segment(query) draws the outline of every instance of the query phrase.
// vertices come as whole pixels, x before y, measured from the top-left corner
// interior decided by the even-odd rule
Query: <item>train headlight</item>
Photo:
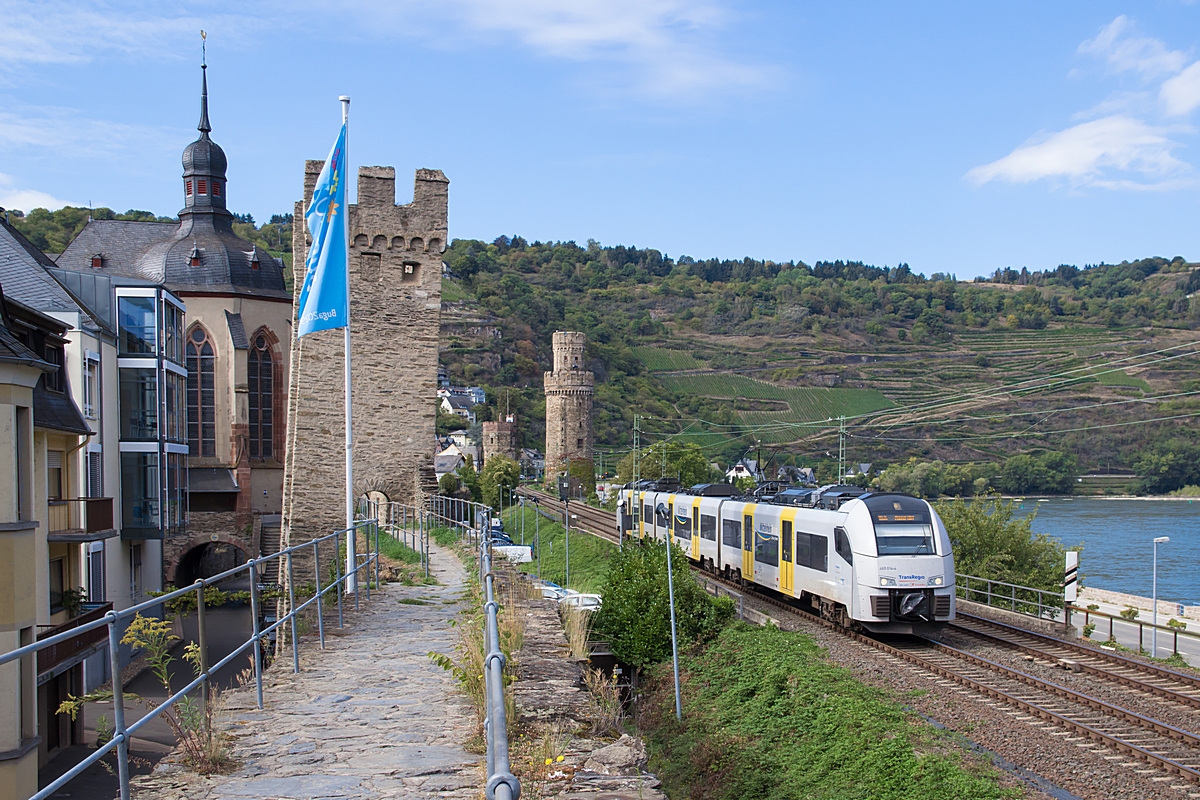
[[[929,579],[928,585],[933,586],[942,586],[944,581],[943,576],[936,576]]]
[[[893,587],[897,585],[897,581],[893,578],[887,577],[880,577],[880,585],[886,587]]]

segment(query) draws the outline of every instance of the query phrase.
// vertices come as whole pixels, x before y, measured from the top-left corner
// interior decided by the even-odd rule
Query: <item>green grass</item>
[[[968,753],[956,737],[930,727],[882,691],[859,682],[849,670],[829,662],[810,637],[772,627],[754,628],[740,623],[726,628],[706,648],[681,652],[681,671],[688,677],[683,686],[683,722],[675,721],[670,664],[659,666],[650,678],[645,730],[652,758],[650,768],[662,778],[665,790],[671,797],[702,797],[720,800],[809,798],[895,800],[987,799],[1020,797],[1020,790],[1000,787],[998,770]]]
[[[565,583],[565,539],[563,526],[543,517],[537,522],[535,509],[527,508],[523,512],[525,516],[525,543],[532,545],[537,530],[541,542],[540,574],[542,578],[581,592],[596,593],[603,587],[607,575],[609,561],[617,548],[616,544],[587,533],[572,531],[570,538],[570,584]],[[521,507],[503,513],[505,530],[516,544],[521,542]],[[522,572],[539,575],[539,562],[536,551],[533,561],[520,565]]]
[[[393,560],[408,564],[415,564],[420,563],[422,558],[421,554],[401,541],[382,531],[379,535],[379,550],[382,555]]]
[[[401,598],[398,602],[401,604],[423,606],[432,604],[424,600],[413,598]]]
[[[441,283],[441,301],[449,303],[464,301],[472,298],[458,284],[451,280],[444,278]]]
[[[1129,387],[1136,388],[1146,391],[1150,390],[1149,384],[1143,379],[1129,375],[1125,372],[1121,370],[1108,371],[1095,375],[1096,380],[1102,385],[1107,386]]]
[[[706,369],[708,365],[697,359],[688,352],[683,351],[643,346],[636,346],[631,348],[635,356],[652,372],[692,370]]]

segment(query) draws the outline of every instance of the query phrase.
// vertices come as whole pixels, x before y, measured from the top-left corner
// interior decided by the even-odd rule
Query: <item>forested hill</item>
[[[844,413],[849,417],[851,462],[883,462],[912,457],[993,461],[1017,452],[1057,449],[1076,454],[1083,469],[1132,469],[1149,454],[1193,442],[1190,395],[1160,402],[1161,394],[1197,391],[1192,343],[1200,320],[1200,264],[1164,258],[1038,271],[1003,269],[984,280],[960,281],[949,275],[922,276],[905,265],[879,267],[852,261],[800,262],[674,258],[652,249],[567,242],[530,243],[518,236],[493,241],[455,240],[444,256],[451,274],[444,283],[443,361],[453,380],[492,388],[492,415],[503,414],[502,403],[519,412],[525,444],[542,446],[541,373],[550,367],[552,333],[563,328],[587,332],[596,384],[597,446],[619,451],[629,445],[634,414],[653,415],[651,439],[679,431],[721,461],[764,447],[778,463],[813,463],[838,447],[824,420]],[[1089,429],[1116,424],[1101,436]]]

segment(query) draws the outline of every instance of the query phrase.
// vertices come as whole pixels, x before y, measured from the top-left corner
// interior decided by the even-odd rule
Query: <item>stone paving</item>
[[[484,781],[483,756],[467,752],[462,745],[475,734],[475,713],[450,674],[431,662],[428,651],[451,653],[456,638],[450,622],[465,604],[466,572],[460,560],[450,551],[432,545],[431,570],[439,585],[410,587],[389,583],[340,630],[326,618],[326,651],[318,650],[315,635],[302,639],[300,674],[292,674],[290,650],[274,663],[264,679],[264,711],[256,710],[253,683],[225,694],[221,728],[232,737],[231,750],[240,767],[230,775],[201,777],[170,763],[161,763],[152,775],[137,779],[134,796],[137,800],[204,800],[354,798],[479,798]],[[427,605],[401,604],[400,599],[423,599]]]

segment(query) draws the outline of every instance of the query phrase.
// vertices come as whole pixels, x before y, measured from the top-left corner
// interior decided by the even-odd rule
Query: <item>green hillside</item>
[[[544,442],[541,376],[551,365],[551,336],[555,330],[581,330],[589,336],[589,366],[597,375],[595,406],[597,453],[610,464],[631,446],[634,415],[643,415],[643,442],[672,438],[700,443],[712,459],[724,463],[761,446],[773,464],[816,464],[837,448],[835,416],[847,416],[849,460],[882,464],[910,458],[996,462],[1016,453],[1060,450],[1076,455],[1082,471],[1132,469],[1155,452],[1170,460],[1197,443],[1190,414],[1199,412],[1195,329],[1200,325],[1200,266],[1178,258],[1036,271],[1001,269],[984,281],[959,281],[949,275],[921,276],[906,266],[878,267],[855,262],[792,262],[699,260],[648,249],[502,238],[490,242],[455,240],[444,256],[453,277],[443,300],[442,360],[453,381],[490,389],[484,420],[514,410],[522,444],[540,448]]]

